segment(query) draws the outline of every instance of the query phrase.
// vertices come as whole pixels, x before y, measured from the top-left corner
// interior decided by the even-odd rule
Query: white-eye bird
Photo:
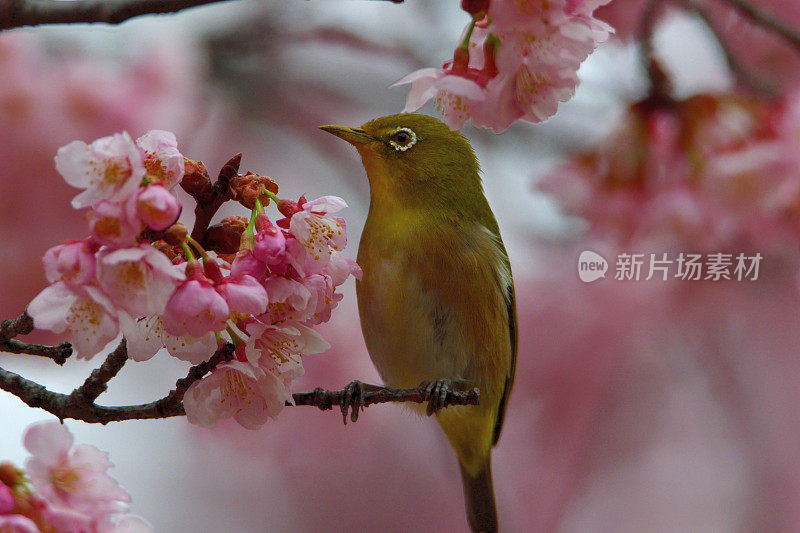
[[[428,404],[457,454],[461,468],[468,522],[473,531],[497,531],[497,523],[491,469],[491,447],[497,443],[514,378],[517,349],[515,297],[509,261],[495,218],[484,195],[477,158],[467,140],[435,118],[418,114],[400,114],[375,119],[357,128],[325,125],[321,128],[357,147],[370,183],[370,208],[359,246],[357,262],[363,270],[363,278],[356,286],[361,324],[369,354],[387,386],[410,389],[427,381],[431,398]],[[452,406],[442,409],[448,390],[476,388],[481,392],[479,406]]]

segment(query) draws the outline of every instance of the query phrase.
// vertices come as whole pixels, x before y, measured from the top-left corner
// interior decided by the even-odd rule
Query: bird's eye
[[[390,144],[398,151],[405,151],[411,148],[417,141],[416,135],[410,128],[402,127],[398,128],[390,135],[389,140]]]

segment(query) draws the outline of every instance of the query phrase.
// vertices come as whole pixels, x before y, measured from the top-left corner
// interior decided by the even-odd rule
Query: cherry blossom
[[[160,130],[151,130],[135,141],[141,153],[147,177],[151,183],[156,183],[170,189],[179,183],[183,177],[185,168],[183,155],[178,151],[177,140],[174,133]]]
[[[177,198],[173,195],[162,185],[150,185],[140,189],[136,200],[137,212],[142,221],[150,228],[157,231],[166,229],[177,221],[182,209],[181,205]]]
[[[26,463],[26,470],[38,494],[54,506],[85,513],[91,516],[98,516],[125,509],[124,504],[130,501],[130,496],[115,480],[108,476],[107,471],[111,466],[106,453],[86,444],[73,445],[73,437],[67,428],[55,420],[33,424],[28,427],[23,437],[23,445],[32,454]]]
[[[230,309],[226,300],[215,290],[213,282],[204,275],[202,266],[195,261],[186,265],[186,278],[177,288],[171,296],[167,304],[163,318],[165,330],[169,333],[177,336],[190,335],[196,337],[201,337],[210,331],[221,331],[225,329]]]
[[[137,316],[160,314],[164,312],[167,302],[178,284],[184,277],[164,254],[147,245],[141,245],[137,247],[101,251],[98,255],[98,283],[117,309],[123,309]]]
[[[100,200],[119,200],[125,198],[138,187],[145,174],[145,169],[138,149],[129,135],[124,132],[96,140],[90,145],[80,141],[74,141],[59,149],[55,159],[57,169],[68,184],[85,190],[73,199],[72,204],[76,209],[90,206]]]
[[[119,326],[114,307],[108,298],[98,289],[92,286],[73,288],[63,282],[58,282],[42,290],[28,305],[27,312],[33,319],[36,328],[67,334],[79,358],[89,359],[101,350],[119,334]]]
[[[545,2],[540,1],[522,2],[510,0],[495,0],[489,4],[488,18],[478,22],[472,21],[462,36],[462,43],[456,50],[453,60],[445,63],[442,69],[423,69],[407,76],[394,85],[411,84],[404,112],[416,111],[432,97],[450,129],[459,130],[469,118],[475,126],[489,128],[499,134],[517,120],[540,122],[555,114],[558,104],[571,98],[578,83],[577,71],[583,61],[601,43],[605,41],[613,30],[605,23],[593,18],[593,10],[608,1],[578,2],[564,0]]]
[[[184,406],[188,419],[191,423],[211,428],[217,424],[218,420],[232,417],[242,426],[249,429],[258,429],[270,418],[277,416],[291,396],[281,380],[273,374],[247,363],[234,360],[217,366],[211,374],[200,381],[194,382],[188,389],[184,397]]]
[[[116,248],[135,246],[137,237],[143,228],[143,224],[136,211],[136,198],[133,194],[122,202],[115,202],[103,200],[94,205],[90,217],[90,229],[93,238],[104,245]]]
[[[52,283],[61,281],[74,286],[79,286],[89,284],[95,278],[96,262],[95,254],[98,248],[97,243],[90,241],[72,241],[48,249],[43,256],[42,261],[47,279]]]
[[[199,364],[208,359],[218,346],[216,338],[212,330],[198,336],[193,336],[188,334],[174,335],[167,332],[161,316],[154,316],[146,317],[136,320],[126,313],[122,312],[118,316],[121,329],[127,341],[127,349],[129,357],[136,361],[144,361],[153,357],[160,349],[165,348],[170,355],[193,364]]]
[[[290,257],[290,262],[301,275],[306,275],[320,273],[330,260],[331,250],[342,250],[347,244],[345,224],[343,218],[327,216],[331,213],[335,213],[348,206],[342,199],[334,196],[325,196],[314,200],[303,203],[300,210],[292,215],[289,224],[289,229],[294,239],[287,241],[287,247]]]

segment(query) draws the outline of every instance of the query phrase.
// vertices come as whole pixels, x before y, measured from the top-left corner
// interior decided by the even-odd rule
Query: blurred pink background
[[[485,171],[485,187],[510,253],[517,289],[520,337],[519,367],[506,425],[492,458],[502,531],[583,532],[800,531],[800,362],[800,299],[797,292],[797,246],[765,256],[759,280],[751,282],[615,281],[612,275],[588,285],[577,278],[577,255],[587,248],[612,256],[618,251],[596,238],[581,220],[563,215],[555,202],[533,184],[566,157],[592,147],[613,129],[624,107],[644,96],[646,85],[633,45],[618,40],[603,47],[583,66],[578,94],[544,125],[518,124],[501,136],[465,127]],[[367,210],[368,186],[356,152],[315,128],[330,123],[353,125],[402,110],[406,89],[386,87],[417,67],[437,66],[450,55],[467,17],[455,2],[429,1],[394,5],[387,2],[233,2],[190,10],[179,15],[141,18],[116,27],[73,26],[15,30],[0,34],[0,233],[0,318],[16,317],[45,284],[40,258],[49,246],[86,235],[86,222],[68,204],[75,192],[56,173],[52,162],[57,148],[75,139],[87,141],[125,129],[135,137],[155,128],[175,131],[181,152],[216,171],[232,154],[244,152],[242,169],[271,175],[280,185],[283,197],[338,195],[348,200],[349,257],[354,257]],[[339,413],[288,407],[277,420],[255,433],[227,423],[211,431],[189,425],[184,419],[113,423],[106,427],[66,421],[78,440],[108,451],[116,467],[111,472],[133,496],[132,511],[148,519],[157,531],[244,532],[466,530],[457,462],[436,424],[394,404],[369,407],[357,423],[343,426]],[[655,42],[681,96],[730,89],[733,80],[713,38],[698,19],[675,13],[663,23]],[[340,388],[352,379],[379,382],[360,336],[353,283],[347,282],[344,299],[323,332],[333,349],[305,360],[307,374],[295,389]],[[186,365],[163,354],[146,363],[128,363],[99,403],[137,403],[163,396],[185,372]],[[77,386],[100,361],[68,361],[63,369],[33,358],[3,354],[0,365],[64,393]],[[25,425],[51,416],[4,393],[0,395],[0,457],[22,464],[25,456],[20,440]],[[799,7],[783,6],[795,19]],[[620,10],[637,2],[617,0]],[[437,116],[431,105],[421,111]]]

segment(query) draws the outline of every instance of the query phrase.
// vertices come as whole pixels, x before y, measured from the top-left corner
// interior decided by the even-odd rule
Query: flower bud
[[[99,249],[96,243],[89,241],[75,241],[53,247],[47,250],[42,259],[43,264],[48,281],[52,283],[63,281],[72,285],[83,285],[88,284],[93,280],[96,270],[95,252]]]
[[[206,233],[203,241],[203,245],[207,250],[211,250],[223,254],[232,254],[239,251],[242,235],[247,226],[248,221],[245,217],[237,216],[230,216],[209,228]]]
[[[207,170],[205,166],[202,162],[185,159],[185,173],[179,185],[201,205],[210,203],[216,195]]]
[[[6,461],[0,463],[0,483],[12,488],[24,482],[24,475],[23,471],[17,468],[13,463]]]
[[[137,212],[142,221],[150,228],[157,231],[164,230],[173,224],[178,218],[182,210],[182,206],[178,199],[173,195],[162,185],[150,185],[139,190],[137,201]]]
[[[278,191],[278,186],[276,182],[267,176],[262,176],[249,172],[242,176],[232,176],[229,182],[229,191],[233,199],[240,202],[244,206],[249,209],[254,209],[257,198],[264,207],[270,203],[270,197],[265,191],[269,191],[276,195]]]

